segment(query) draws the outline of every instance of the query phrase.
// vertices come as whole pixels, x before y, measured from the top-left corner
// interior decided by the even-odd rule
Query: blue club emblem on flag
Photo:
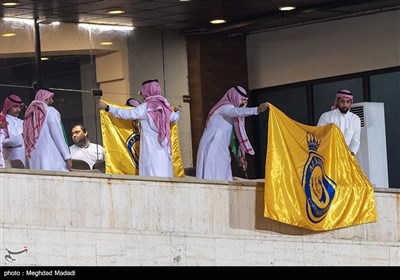
[[[308,158],[303,170],[302,183],[306,197],[306,209],[309,220],[314,223],[318,223],[324,219],[330,207],[332,201],[335,195],[335,191],[336,183],[325,174],[324,165],[324,159],[317,151],[322,141],[314,134],[307,132],[306,138],[309,150]]]
[[[126,139],[126,146],[132,160],[132,162],[136,169],[139,170],[139,156],[140,150],[139,152],[140,135],[139,131],[134,131],[133,133],[129,135],[128,139]]]

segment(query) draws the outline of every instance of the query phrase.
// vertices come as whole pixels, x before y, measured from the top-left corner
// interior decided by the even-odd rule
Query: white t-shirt
[[[79,147],[79,146],[75,144],[71,146],[70,145],[71,158],[73,159],[77,159],[82,160],[88,163],[91,169],[92,169],[95,162],[97,161],[104,160],[104,148],[100,145],[92,143],[89,142],[87,146],[85,147]]]

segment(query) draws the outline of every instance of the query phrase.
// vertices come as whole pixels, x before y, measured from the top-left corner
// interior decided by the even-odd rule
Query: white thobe
[[[71,157],[68,145],[66,144],[61,123],[60,113],[53,107],[46,105],[47,110],[47,114],[40,132],[39,138],[37,139],[36,148],[31,152],[31,156],[29,159],[29,165],[30,169],[48,170],[55,171],[68,171],[65,160],[72,158]]]
[[[158,134],[154,123],[147,113],[147,104],[145,102],[140,105],[132,109],[116,108],[111,105],[109,111],[114,117],[128,120],[139,119],[141,128],[140,137],[139,175],[146,176],[173,177],[173,169],[172,158],[168,151],[167,147],[162,147],[158,141]],[[174,123],[178,121],[180,116],[180,111],[171,113],[170,122]],[[120,151],[124,153],[127,151]]]
[[[23,120],[8,114],[7,113],[6,117],[8,124],[9,138],[6,139],[3,144],[3,155],[5,160],[18,159],[22,161],[26,168],[26,163],[25,146],[22,134],[23,132]]]
[[[71,158],[73,159],[77,159],[82,160],[88,163],[91,169],[93,169],[93,166],[96,161],[100,161],[104,160],[104,148],[100,145],[92,143],[89,142],[87,146],[85,147],[79,147],[79,146],[75,144],[71,146],[70,145]]]
[[[200,141],[197,155],[196,172],[196,177],[200,179],[225,180],[232,180],[231,157],[229,147],[233,130],[233,117],[245,117],[253,115],[258,115],[257,111],[257,107],[248,108],[246,107],[235,107],[230,104],[226,104],[217,109],[209,121]]]
[[[5,163],[3,155],[3,143],[5,139],[6,135],[6,133],[4,129],[0,129],[0,168],[5,168]]]
[[[352,153],[356,154],[358,152],[360,144],[361,122],[359,117],[355,114],[349,111],[345,114],[341,113],[339,109],[336,109],[331,111],[326,112],[321,115],[319,120],[317,126],[323,126],[332,123],[336,124],[341,131],[344,136],[346,143]]]

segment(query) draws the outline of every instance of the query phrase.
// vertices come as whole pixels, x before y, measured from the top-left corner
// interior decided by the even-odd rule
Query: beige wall
[[[261,88],[315,79],[396,66],[400,66],[400,11],[393,11],[364,16],[308,25],[301,27],[295,27],[281,30],[258,33],[248,36],[247,45],[248,59],[249,85],[251,89]]]

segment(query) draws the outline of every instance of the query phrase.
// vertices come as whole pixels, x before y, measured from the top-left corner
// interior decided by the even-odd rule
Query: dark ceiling
[[[277,0],[273,1],[265,0],[192,0],[184,3],[178,0],[47,0],[40,1],[28,0],[20,0],[20,5],[16,8],[0,6],[0,15],[4,17],[15,17],[31,19],[35,17],[56,17],[62,22],[79,22],[103,24],[129,25],[139,29],[152,28],[180,31],[186,34],[241,33],[253,33],[259,31],[283,28],[290,26],[302,25],[317,22],[400,9],[400,1],[380,0],[361,1],[343,0],[301,0],[289,1]],[[111,8],[121,8],[125,9],[125,14],[113,16],[106,14]],[[279,12],[278,7],[289,4],[297,7],[291,12]],[[211,25],[208,21],[215,18],[225,18],[227,23],[219,25]]]

